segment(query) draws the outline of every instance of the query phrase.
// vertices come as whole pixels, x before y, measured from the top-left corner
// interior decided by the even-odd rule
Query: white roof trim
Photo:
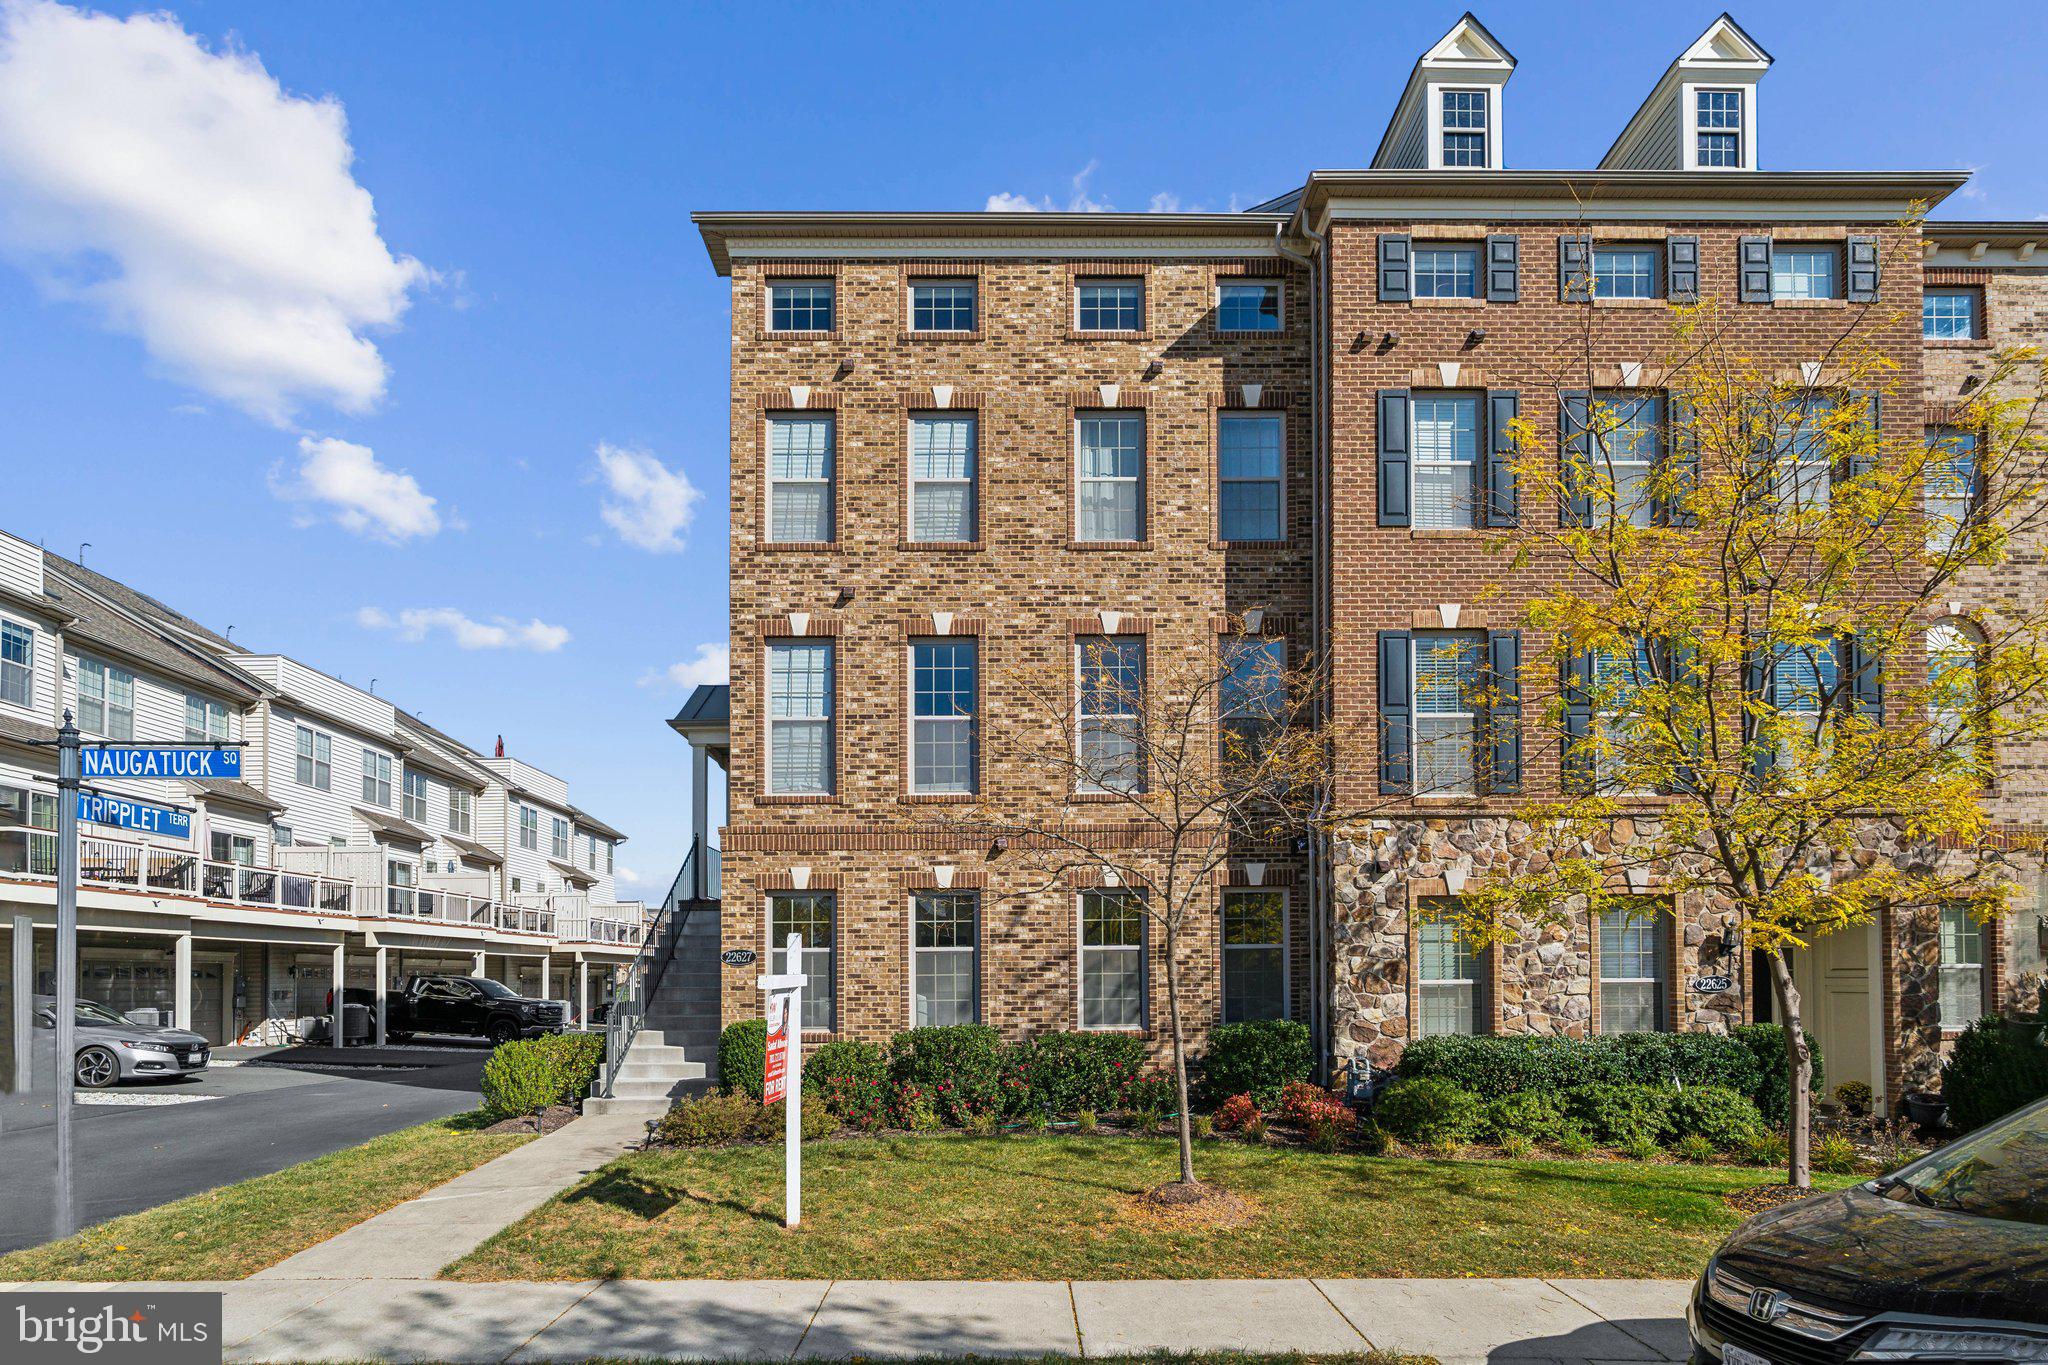
[[[1740,68],[1762,71],[1772,66],[1773,58],[1754,42],[1728,14],[1723,13],[1677,59],[1677,65],[1705,70]]]
[[[1279,256],[1271,224],[1261,224],[1242,238],[1158,238],[1154,239],[1026,238],[1002,239],[757,238],[735,239],[728,244],[732,260],[815,260],[857,257],[867,259],[962,259],[1017,257],[1094,259],[1150,259],[1180,257],[1205,259]]]
[[[1439,66],[1463,69],[1514,69],[1516,61],[1469,11],[1459,19],[1445,35],[1429,48],[1418,61],[1418,66]]]
[[[1661,200],[1596,200],[1588,202],[1562,197],[1541,199],[1453,200],[1438,198],[1331,198],[1322,208],[1322,223],[1337,219],[1498,222],[1519,221],[1582,222],[1639,221],[1713,221],[1755,223],[1788,222],[1897,223],[1907,207],[1901,200],[1846,200],[1721,202],[1677,199]]]

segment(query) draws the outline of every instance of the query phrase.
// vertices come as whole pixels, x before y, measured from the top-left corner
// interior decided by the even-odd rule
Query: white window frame
[[[1597,697],[1592,723],[1604,739],[1623,728],[1630,711],[1614,703],[1619,699],[1604,677],[1608,669],[1646,668],[1650,661],[1639,651],[1632,666],[1620,651],[1602,652],[1595,655],[1593,662],[1593,682]],[[1605,766],[1596,756],[1595,786],[1598,791],[1611,796],[1645,796],[1658,794],[1652,789],[1621,787],[1609,774]],[[1627,684],[1627,675],[1623,674],[1623,686]]]
[[[294,827],[286,824],[274,823],[272,827],[273,844],[275,848],[294,847],[296,842]]]
[[[1945,699],[1932,691],[1940,675],[1952,670],[1969,673],[1968,691],[1974,699],[1977,691],[1976,674],[1983,647],[1982,635],[1973,624],[1962,618],[1949,618],[1930,626],[1925,636],[1929,684],[1928,717],[1934,743],[1946,746],[1970,739],[1972,728],[1972,711],[1965,709],[1952,709],[1942,704]]]
[[[1485,169],[1493,166],[1494,110],[1493,86],[1438,85],[1433,88],[1435,99],[1434,133],[1437,140],[1437,163],[1439,168],[1456,170]],[[1477,128],[1467,125],[1451,126],[1447,120],[1450,97],[1477,95],[1481,122]],[[1449,141],[1452,136],[1468,137],[1476,133],[1479,137],[1479,159],[1476,163],[1463,160],[1454,162],[1449,155]]]
[[[1480,245],[1468,242],[1432,242],[1412,248],[1412,294],[1415,299],[1451,299],[1479,301],[1484,297],[1484,251]],[[1424,257],[1435,257],[1440,255],[1471,257],[1470,292],[1424,292]],[[1449,272],[1438,271],[1433,260],[1427,276],[1434,291],[1437,281],[1448,278],[1455,288],[1467,275],[1454,264]]]
[[[1110,276],[1079,277],[1075,279],[1072,294],[1072,325],[1076,332],[1094,335],[1131,335],[1145,331],[1147,303],[1145,278],[1141,276]],[[1136,296],[1135,324],[1130,327],[1090,327],[1083,322],[1083,297],[1086,290],[1108,288],[1134,291]]]
[[[1645,912],[1626,907],[1610,908],[1594,915],[1593,933],[1600,936],[1600,969],[1595,985],[1600,1006],[1600,1034],[1634,1031],[1611,1027],[1610,1013],[1606,1003],[1606,988],[1610,985],[1651,986],[1654,1017],[1653,1032],[1671,1032],[1674,1003],[1668,977],[1669,968],[1662,938],[1663,927],[1658,916],[1667,912],[1655,904]],[[1605,946],[1605,923],[1610,916],[1627,916],[1621,927],[1622,934],[1650,934],[1649,954],[1653,975],[1625,977],[1610,973],[1611,957]],[[1641,949],[1633,950],[1639,957]]]
[[[778,796],[802,796],[820,800],[831,800],[837,791],[836,752],[837,643],[827,638],[793,637],[768,641],[764,654],[764,721],[768,740],[762,777],[767,794]],[[825,672],[820,711],[816,714],[777,716],[775,689],[777,653],[798,649],[823,651]],[[776,785],[776,735],[779,728],[821,729],[823,733],[823,782],[818,788],[784,788]]]
[[[1656,505],[1648,490],[1665,448],[1665,398],[1659,390],[1598,390],[1593,394],[1594,424],[1601,428],[1588,434],[1596,472],[1606,476],[1615,493],[1615,501],[1593,507],[1594,525],[1610,525],[1622,491],[1620,475],[1624,470],[1637,472],[1636,498],[1628,509],[1631,524],[1644,528],[1655,524]],[[1622,432],[1639,433],[1650,443],[1647,454],[1641,452],[1642,440],[1632,434],[1625,449],[1615,438]]]
[[[972,277],[931,276],[914,278],[907,285],[906,312],[910,331],[920,335],[954,336],[972,334],[980,323],[980,288],[977,280]],[[917,319],[919,290],[966,290],[968,302],[968,320],[965,326],[955,327],[921,326]]]
[[[817,335],[836,331],[838,318],[836,280],[830,277],[788,276],[769,280],[765,289],[763,326],[765,332],[776,335]],[[827,327],[777,327],[775,320],[776,303],[784,290],[822,290],[826,298],[829,321]],[[806,301],[807,310],[815,307],[815,297]]]
[[[1416,951],[1417,1013],[1414,1036],[1485,1036],[1491,1031],[1486,1026],[1486,960],[1483,950],[1473,948],[1459,932],[1455,921],[1446,917],[1443,907],[1431,907],[1435,897],[1422,898],[1422,918],[1416,926]],[[1432,987],[1436,996],[1458,993],[1444,988],[1465,988],[1470,990],[1470,1008],[1464,1011],[1466,1029],[1443,1031],[1428,1028]],[[1425,972],[1431,946],[1424,939],[1434,932],[1449,932],[1451,940],[1448,949],[1454,969],[1468,968],[1470,976],[1432,977]]]
[[[538,852],[539,846],[539,812],[531,806],[521,805],[518,808],[518,834],[520,847],[527,850]]]
[[[1692,167],[1703,170],[1740,170],[1749,168],[1752,151],[1749,124],[1749,89],[1743,86],[1693,85],[1687,87],[1688,97],[1685,118]],[[1703,125],[1700,118],[1704,98],[1709,95],[1733,95],[1735,107],[1735,124],[1731,127],[1724,124]],[[1732,163],[1707,161],[1701,154],[1702,139],[1709,136],[1733,138],[1736,160]]]
[[[188,743],[225,742],[231,738],[230,711],[226,704],[188,691],[185,698],[185,738]],[[196,727],[193,722],[196,711],[199,723]]]
[[[1288,656],[1285,637],[1238,635],[1223,637],[1219,648],[1222,671],[1218,689],[1219,719],[1229,728],[1241,733],[1276,726],[1285,714]],[[1239,662],[1248,656],[1261,660],[1248,688],[1238,686]]]
[[[971,410],[942,410],[912,414],[907,435],[909,458],[909,496],[906,511],[906,539],[919,544],[970,544],[979,540],[979,414]],[[941,425],[963,426],[967,433],[965,475],[961,477],[935,477],[919,474],[919,431],[929,431]],[[920,488],[948,488],[962,489],[965,500],[965,535],[936,537],[924,534],[919,524],[918,497]],[[949,458],[955,453],[948,449],[942,457]]]
[[[1286,888],[1231,886],[1222,889],[1219,906],[1219,931],[1221,958],[1219,981],[1220,991],[1219,1012],[1224,1024],[1268,1018],[1291,1019],[1291,898]],[[1279,1014],[1257,1016],[1231,1012],[1232,955],[1248,951],[1269,952],[1278,951],[1279,965]],[[1233,899],[1254,896],[1277,896],[1280,907],[1279,936],[1277,941],[1231,943],[1229,933],[1229,908]]]
[[[1661,280],[1663,265],[1659,248],[1650,244],[1622,242],[1608,245],[1595,244],[1592,250],[1592,297],[1610,299],[1654,300],[1662,297]],[[1648,258],[1649,269],[1646,275],[1632,269],[1624,276],[1611,271],[1601,271],[1602,256],[1612,259],[1623,255]],[[1632,284],[1639,280],[1644,280],[1643,293],[1615,293],[1611,286],[1624,278]],[[1608,283],[1603,289],[1603,280]]]
[[[1779,715],[1802,717],[1800,723],[1804,728],[1799,734],[1781,733],[1778,761],[1788,763],[1794,758],[1795,739],[1811,738],[1823,755],[1828,749],[1830,734],[1816,732],[1824,710],[1823,698],[1840,684],[1840,661],[1831,642],[1823,642],[1809,650],[1784,647],[1771,662],[1769,706]],[[1810,659],[1813,665],[1811,689],[1784,681],[1784,671],[1789,664],[1802,669]]]
[[[135,737],[136,678],[132,671],[86,656],[78,656],[78,727],[82,730],[109,740],[132,741]],[[116,700],[125,691],[125,706]],[[88,680],[96,680],[89,691]]]
[[[1923,516],[1926,522],[1925,546],[1932,554],[1946,553],[1975,513],[1978,493],[1977,469],[1981,454],[1979,435],[1975,430],[1951,425],[1927,426],[1925,436],[1930,455],[1923,469]],[[1947,484],[1938,490],[1935,480],[1960,465],[1967,475],[1959,491]],[[1933,454],[1938,444],[1948,452],[1938,460]]]
[[[1485,632],[1461,630],[1414,631],[1411,654],[1411,750],[1409,771],[1412,776],[1417,797],[1469,797],[1477,795],[1482,762],[1479,751],[1482,717],[1467,688],[1461,685],[1458,710],[1423,710],[1424,697],[1422,664],[1426,645],[1443,640],[1463,642],[1468,648],[1465,656],[1474,683],[1484,668]],[[1425,715],[1443,721],[1462,722],[1462,732],[1469,736],[1469,781],[1454,787],[1425,787],[1422,778],[1426,743],[1422,722]]]
[[[1217,507],[1216,533],[1219,540],[1234,543],[1273,543],[1285,540],[1287,511],[1286,488],[1287,446],[1285,412],[1253,409],[1241,411],[1219,412],[1217,420],[1216,453]],[[1255,427],[1262,430],[1270,428],[1277,438],[1273,444],[1274,471],[1271,476],[1246,477],[1226,476],[1223,463],[1225,445],[1224,433],[1229,430]],[[1232,487],[1271,486],[1274,494],[1270,535],[1231,536],[1227,525],[1225,493]],[[1260,454],[1264,453],[1262,440]]]
[[[295,777],[299,785],[322,791],[332,791],[332,741],[330,736],[304,725],[297,725],[295,729]]]
[[[1253,277],[1236,277],[1217,280],[1214,304],[1217,313],[1216,330],[1241,335],[1267,335],[1285,330],[1285,290],[1279,280]],[[1272,324],[1252,327],[1234,326],[1224,320],[1225,298],[1232,290],[1260,290],[1261,303],[1254,313],[1263,320],[1265,316],[1263,301],[1269,296],[1273,301]]]
[[[971,635],[918,637],[910,640],[907,673],[910,690],[906,708],[910,718],[909,752],[911,793],[923,795],[970,795],[978,791],[981,662],[978,638]],[[919,651],[940,648],[966,650],[971,678],[967,696],[967,712],[948,715],[920,713]],[[934,784],[920,767],[924,732],[965,722],[967,758],[965,785]],[[949,690],[947,697],[958,696]]]
[[[762,531],[766,542],[778,544],[831,544],[837,539],[837,418],[833,413],[788,412],[767,415],[763,432],[763,476],[766,481]],[[821,427],[826,432],[822,475],[817,477],[783,477],[775,474],[775,442],[779,428]],[[776,488],[786,485],[792,487],[815,487],[823,490],[823,537],[785,537],[777,533],[775,502]]]
[[[1843,298],[1843,254],[1840,246],[1830,243],[1787,240],[1772,242],[1771,251],[1772,300],[1837,300]],[[1826,292],[1814,292],[1823,275],[1808,269],[1793,270],[1788,267],[1795,261],[1819,260],[1827,262],[1825,277]],[[1787,268],[1781,272],[1780,259],[1786,260]]]
[[[0,618],[0,702],[30,710],[34,705],[34,665],[36,632],[32,627],[9,618]],[[19,644],[20,658],[10,658],[6,656],[8,642]]]
[[[838,896],[836,891],[778,890],[767,893],[762,922],[766,936],[764,958],[772,975],[789,971],[786,952],[787,926],[777,924],[778,903],[787,900],[823,901],[826,911],[826,923],[830,926],[832,943],[820,948],[806,936],[802,950],[802,967],[808,978],[801,998],[805,1016],[798,1021],[800,1034],[833,1033],[837,1028],[836,964]],[[814,1011],[824,1016],[823,1023],[813,1023]]]
[[[1410,395],[1411,506],[1413,526],[1423,529],[1471,529],[1476,526],[1477,494],[1482,433],[1481,399],[1477,393],[1449,390],[1429,390]],[[1426,457],[1423,436],[1423,410],[1439,404],[1454,404],[1457,412],[1471,411],[1471,459],[1456,458],[1462,432],[1454,415],[1451,426],[1450,448],[1454,458],[1442,459],[1434,451]],[[1464,470],[1463,494],[1455,494],[1448,520],[1424,519],[1422,473],[1425,466],[1431,469]]]
[[[564,862],[571,862],[571,831],[569,821],[559,816],[550,816],[550,856]]]
[[[1980,288],[1972,286],[1928,286],[1923,293],[1922,334],[1924,340],[1980,340],[1983,335],[1984,292]],[[1944,320],[1938,313],[1930,315],[1928,305],[1938,300],[1956,300],[1968,305],[1963,312],[1963,319],[1967,325],[1962,333],[1928,331],[1929,322],[1954,321],[1953,313]]]
[[[448,802],[447,825],[450,832],[469,837],[473,833],[474,794],[466,789],[450,786],[448,790]]]
[[[365,804],[388,810],[392,803],[392,761],[389,755],[365,748],[362,760],[362,798]]]
[[[1943,905],[1939,913],[1939,954],[1937,992],[1937,1014],[1940,1026],[1945,1031],[1960,1031],[1985,1014],[1985,990],[1988,944],[1985,924],[1972,918],[1965,905]],[[1965,985],[1970,1006],[1965,1017],[1956,1017],[1948,1007],[1952,985]],[[1972,956],[1961,956],[1961,949],[1967,944]]]
[[[1135,544],[1145,542],[1148,534],[1147,500],[1148,426],[1147,415],[1144,409],[1089,409],[1076,412],[1072,423],[1073,515],[1073,535],[1076,542],[1102,544]],[[1108,423],[1117,425],[1117,444],[1110,448],[1122,450],[1123,424],[1136,423],[1136,472],[1132,475],[1086,475],[1083,462],[1083,431],[1093,423]],[[1131,536],[1092,536],[1087,534],[1084,507],[1084,492],[1091,486],[1112,487],[1126,484],[1132,487],[1134,532]]]
[[[909,1026],[915,1028],[944,1023],[981,1023],[981,962],[982,898],[979,891],[927,888],[911,892],[910,902],[910,973]],[[929,997],[925,989],[926,966],[942,960],[955,961],[964,956],[968,961],[969,999],[967,1019],[938,1021],[924,1007]],[[965,946],[938,947],[922,945],[919,940],[924,907],[928,899],[964,899],[971,904],[970,942]]]
[[[1826,395],[1815,395],[1782,406],[1773,433],[1775,463],[1771,473],[1770,495],[1781,508],[1818,511],[1831,507],[1835,455],[1824,434],[1835,412],[1836,400]]]
[[[1142,635],[1097,635],[1076,635],[1073,648],[1076,721],[1075,725],[1077,791],[1088,794],[1119,794],[1142,793],[1146,788],[1147,747],[1141,742],[1135,743],[1129,760],[1136,770],[1131,787],[1113,787],[1096,781],[1088,765],[1089,736],[1093,733],[1130,736],[1142,729],[1149,663],[1147,638]],[[1091,663],[1090,650],[1116,649],[1120,654],[1128,646],[1136,646],[1138,664],[1137,711],[1088,711],[1088,690],[1084,678]]]
[[[429,780],[425,773],[408,768],[403,771],[401,782],[401,814],[405,819],[424,826],[429,818],[428,812],[431,793]]]
[[[1138,897],[1140,893],[1128,888],[1106,887],[1081,891],[1075,898],[1076,960],[1076,1021],[1080,1031],[1129,1033],[1145,1031],[1149,1018],[1149,988],[1150,984],[1148,915],[1141,902],[1135,913],[1138,936],[1138,944],[1090,945],[1086,943],[1086,908],[1089,897]],[[1090,954],[1124,954],[1135,953],[1137,962],[1136,1022],[1089,1023],[1088,966]]]

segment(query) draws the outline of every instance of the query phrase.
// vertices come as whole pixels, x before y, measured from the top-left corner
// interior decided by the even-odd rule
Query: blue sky
[[[687,748],[661,725],[725,638],[727,299],[686,216],[702,208],[981,209],[997,194],[1057,207],[1228,209],[1290,188],[1310,169],[1366,163],[1413,58],[1457,18],[1462,5],[1359,3],[1307,12],[1232,4],[933,6],[180,3],[70,11],[0,0],[12,46],[0,42],[0,526],[135,583],[256,647],[285,651],[379,693],[480,747],[502,731],[512,751],[567,778],[578,801],[634,836],[621,858],[651,892],[665,887],[687,843]],[[2048,214],[2039,97],[2048,33],[2003,2],[1754,4],[1735,15],[1778,60],[1759,101],[1766,169],[1976,169],[1974,184],[1937,216],[2027,219]],[[1510,166],[1591,166],[1671,57],[1721,11],[1719,5],[1513,1],[1478,13],[1520,60],[1504,118]]]

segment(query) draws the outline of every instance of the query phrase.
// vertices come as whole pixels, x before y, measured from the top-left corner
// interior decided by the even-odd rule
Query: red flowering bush
[[[1306,1126],[1319,1108],[1337,1100],[1333,1093],[1306,1081],[1294,1081],[1283,1087],[1275,1111],[1276,1116],[1283,1121],[1293,1124]]]
[[[1228,1098],[1217,1108],[1213,1116],[1213,1126],[1216,1132],[1238,1131],[1261,1117],[1260,1112],[1248,1094],[1238,1094]]]

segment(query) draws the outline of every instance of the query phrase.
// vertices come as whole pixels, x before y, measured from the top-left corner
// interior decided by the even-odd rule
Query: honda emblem
[[[1748,1314],[1752,1319],[1761,1323],[1772,1323],[1788,1311],[1776,1290],[1759,1289],[1752,1292],[1748,1302]]]

